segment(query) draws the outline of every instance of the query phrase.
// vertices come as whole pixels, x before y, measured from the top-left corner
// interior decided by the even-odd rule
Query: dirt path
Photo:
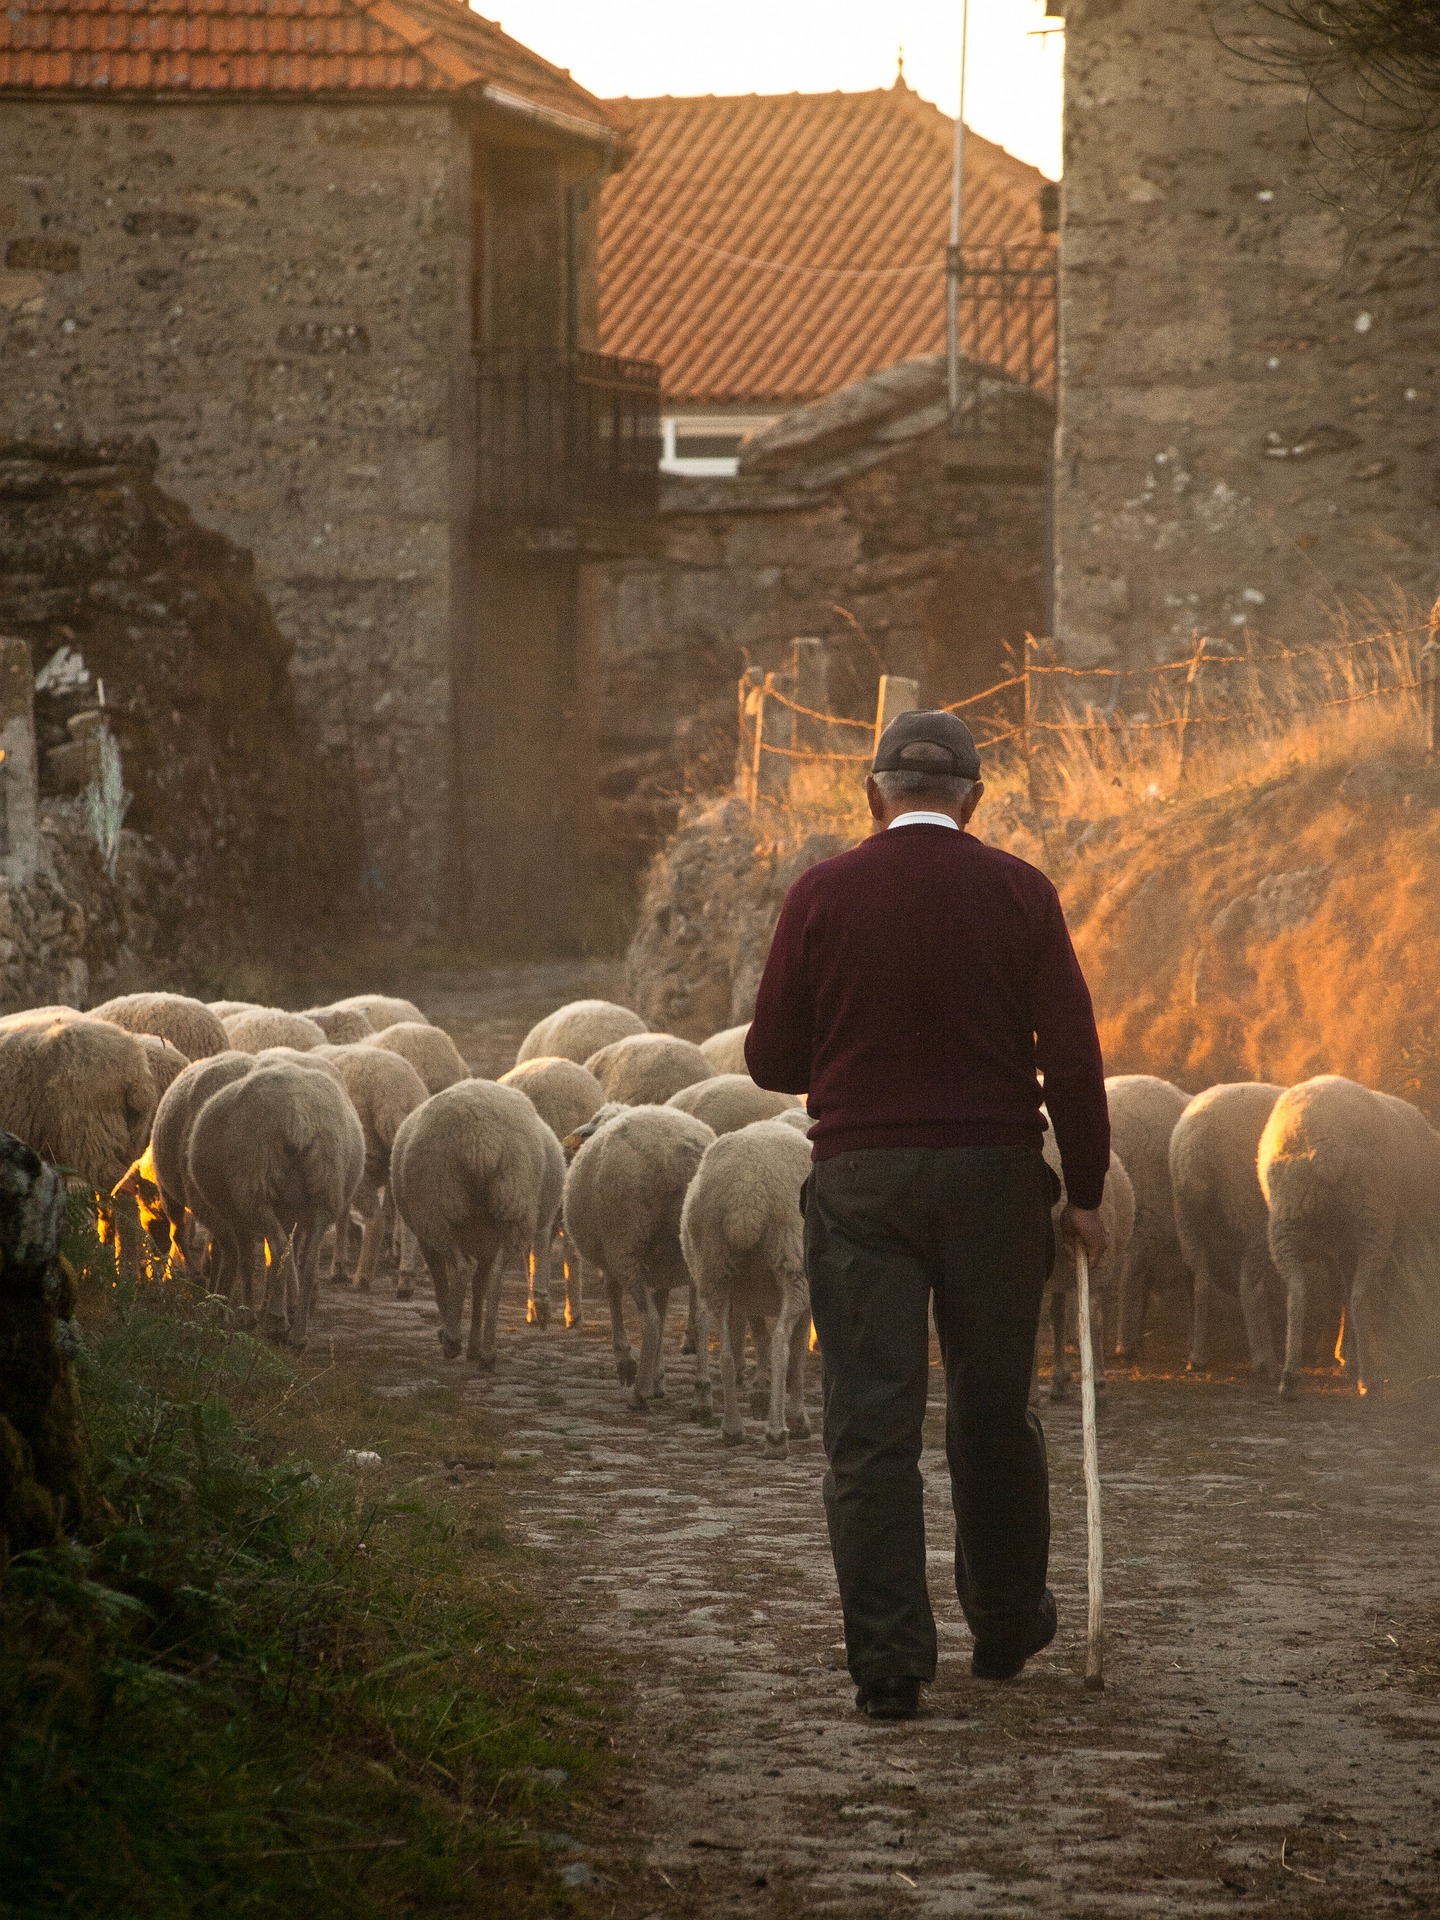
[[[1059,1641],[1015,1686],[987,1689],[968,1678],[969,1642],[954,1599],[937,1373],[925,1461],[942,1666],[924,1718],[909,1727],[875,1728],[852,1712],[819,1496],[819,1442],[797,1443],[784,1464],[762,1459],[758,1421],[740,1450],[691,1418],[690,1372],[671,1325],[668,1400],[647,1416],[630,1412],[613,1374],[601,1303],[580,1330],[526,1329],[519,1278],[509,1286],[496,1374],[471,1381],[463,1398],[495,1445],[510,1522],[533,1546],[548,1613],[605,1663],[620,1662],[633,1688],[618,1744],[633,1757],[629,1790],[565,1868],[598,1915],[975,1915],[1432,1914],[1440,1910],[1440,1642],[1432,1576],[1440,1508],[1432,1421],[1424,1412],[1318,1390],[1290,1407],[1250,1380],[1121,1379],[1111,1388],[1101,1434],[1108,1545],[1109,1689],[1099,1697],[1081,1689],[1085,1541],[1076,1412],[1048,1410],[1055,1526],[1051,1573],[1062,1613]],[[326,1296],[320,1338],[390,1396],[450,1377],[436,1344],[433,1303]],[[485,984],[471,985],[466,1019],[417,990],[484,1070],[524,1009],[490,1023]]]

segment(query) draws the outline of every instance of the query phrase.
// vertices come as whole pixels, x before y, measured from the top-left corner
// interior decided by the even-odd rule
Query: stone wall
[[[422,936],[432,930],[441,894],[450,742],[449,653],[460,546],[455,526],[468,507],[469,141],[443,104],[320,105],[301,102],[57,103],[7,100],[0,136],[0,437],[43,441],[149,435],[160,449],[159,484],[255,558],[259,584],[292,651],[296,688],[317,747],[352,766],[373,912],[382,929]]]
[[[1313,641],[1335,609],[1392,603],[1398,591],[1431,599],[1440,573],[1440,220],[1431,195],[1387,212],[1368,201],[1358,175],[1338,169],[1323,107],[1254,58],[1280,29],[1258,0],[1179,6],[1172,0],[1066,0],[1066,139],[1061,266],[1062,378],[1056,485],[1057,633],[1073,659],[1143,661],[1187,650],[1192,630],[1273,641]]]
[[[55,447],[0,442],[0,649],[0,787],[4,801],[0,870],[19,929],[0,924],[0,1002],[80,998],[131,971],[126,984],[200,985],[237,959],[299,960],[357,930],[360,858],[354,790],[344,757],[323,753],[296,708],[288,645],[256,583],[250,557],[194,519],[154,483],[155,448],[133,443]],[[120,764],[107,797],[101,734]]]
[[[658,524],[628,552],[584,567],[581,590],[598,676],[603,827],[612,858],[632,874],[673,828],[682,794],[727,785],[734,772],[737,679],[747,661],[768,669],[787,663],[792,639],[813,634],[829,643],[832,710],[869,718],[880,672],[917,677],[925,702],[952,701],[1002,678],[1005,647],[1044,627],[1048,464],[1053,415],[1048,400],[973,373],[970,388],[984,400],[954,435],[946,423],[943,364],[919,360],[890,369],[785,417],[747,445],[734,481],[668,480]]]

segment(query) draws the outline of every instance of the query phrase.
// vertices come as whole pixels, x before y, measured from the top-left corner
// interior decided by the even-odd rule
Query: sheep
[[[560,1056],[535,1056],[501,1075],[499,1084],[515,1086],[527,1095],[560,1141],[567,1140],[599,1111],[605,1099],[596,1079],[579,1063]],[[583,1279],[581,1258],[566,1245],[560,1259],[566,1290],[565,1326],[568,1330],[583,1324]],[[549,1291],[536,1291],[532,1264],[532,1286],[527,1308],[527,1321],[542,1326],[548,1325],[551,1305]],[[564,1240],[563,1225],[556,1230]]]
[[[425,1015],[412,1001],[400,997],[368,993],[360,993],[332,1002],[329,1011],[358,1011],[368,1020],[373,1030],[377,1032],[399,1023],[429,1024]]]
[[[515,1086],[529,1097],[542,1117],[562,1142],[594,1115],[605,1102],[604,1092],[596,1078],[581,1064],[563,1056],[533,1056],[499,1076],[499,1084]]]
[[[147,1062],[155,1089],[157,1103],[174,1080],[191,1062],[186,1055],[166,1040],[150,1033],[137,1033],[133,1036],[139,1040],[146,1053]]]
[[[566,1155],[560,1141],[546,1123],[544,1182],[538,1214],[537,1237],[528,1259],[527,1324],[548,1326],[554,1304],[554,1250],[557,1237],[563,1237],[563,1200],[567,1169]],[[564,1288],[564,1324],[568,1330],[583,1324],[583,1267],[578,1255],[572,1259],[567,1252],[560,1265]]]
[[[1343,1340],[1347,1375],[1363,1396],[1379,1381],[1381,1333],[1412,1341],[1432,1334],[1437,1292],[1434,1275],[1440,1251],[1440,1135],[1412,1104],[1334,1075],[1324,1075],[1280,1093],[1257,1147],[1258,1180],[1269,1206],[1269,1246],[1288,1296],[1285,1355],[1279,1386],[1282,1397],[1294,1397],[1302,1368],[1308,1290],[1314,1280],[1339,1273],[1346,1308]]]
[[[432,1096],[469,1077],[470,1069],[450,1036],[441,1029],[423,1021],[406,1021],[390,1025],[362,1044],[395,1053],[410,1061]]]
[[[722,1075],[749,1073],[744,1051],[744,1043],[749,1031],[749,1022],[723,1030],[700,1043],[700,1048],[717,1073]]]
[[[1113,1147],[1131,1180],[1135,1201],[1135,1226],[1119,1304],[1117,1355],[1132,1360],[1141,1348],[1151,1290],[1173,1290],[1184,1282],[1185,1269],[1176,1231],[1169,1165],[1169,1141],[1175,1125],[1190,1097],[1175,1085],[1151,1075],[1114,1076],[1106,1080]]]
[[[223,1024],[225,1020],[238,1013],[266,1010],[258,1003],[242,1000],[218,1000],[206,1003],[208,1008]]]
[[[248,1290],[261,1239],[270,1251],[263,1324],[270,1337],[303,1349],[316,1287],[321,1244],[327,1229],[346,1215],[364,1170],[365,1140],[359,1119],[342,1086],[328,1074],[285,1062],[260,1064],[212,1094],[197,1114],[190,1134],[185,1177],[217,1242],[232,1298],[237,1290]]]
[[[313,1021],[326,1035],[330,1043],[340,1045],[359,1043],[370,1037],[376,1030],[367,1015],[355,1006],[330,1006],[304,1009],[304,1017]]]
[[[787,1434],[806,1438],[810,1431],[804,1405],[804,1366],[810,1321],[800,1198],[812,1164],[807,1144],[793,1128],[768,1118],[721,1135],[707,1148],[685,1197],[680,1226],[682,1251],[706,1312],[718,1319],[723,1407],[722,1439],[733,1446],[745,1439],[738,1401],[736,1353],[746,1322],[775,1322],[770,1351],[770,1386],[765,1454],[782,1459],[787,1453]],[[708,1359],[697,1345],[703,1377],[708,1387]]]
[[[1112,1149],[1101,1210],[1108,1243],[1104,1256],[1090,1267],[1090,1301],[1097,1393],[1105,1390],[1105,1328],[1122,1290],[1136,1212],[1134,1191],[1126,1169]],[[1066,1332],[1069,1306],[1076,1287],[1074,1254],[1064,1245],[1058,1226],[1066,1201],[1059,1152],[1052,1129],[1047,1127],[1043,1144],[1044,1158],[1063,1184],[1061,1195],[1054,1205],[1055,1253],[1047,1286],[1052,1333],[1053,1353],[1050,1399],[1058,1402],[1067,1396],[1071,1380]]]
[[[616,1111],[607,1106],[581,1132],[593,1129],[576,1152],[565,1187],[564,1230],[583,1258],[602,1271],[609,1305],[617,1377],[633,1389],[632,1404],[643,1409],[664,1389],[661,1341],[670,1288],[691,1283],[679,1237],[684,1196],[714,1132],[695,1117],[661,1105],[645,1105]],[[710,1397],[706,1313],[703,1301],[696,1303],[697,1395],[707,1411]],[[638,1367],[625,1332],[622,1300],[627,1291],[636,1302],[645,1323]]]
[[[357,1290],[369,1290],[380,1251],[394,1230],[395,1206],[390,1179],[390,1164],[395,1136],[402,1122],[429,1098],[427,1087],[409,1061],[393,1051],[359,1045],[323,1049],[324,1060],[336,1071],[358,1115],[365,1136],[366,1152],[359,1211],[364,1222],[359,1255],[352,1283]],[[398,1297],[408,1298],[412,1289],[407,1278],[396,1285]],[[343,1260],[337,1243],[336,1277],[340,1276]]]
[[[776,1119],[785,1112],[795,1110],[798,1104],[792,1096],[760,1089],[745,1073],[718,1073],[713,1077],[682,1088],[663,1103],[701,1118],[718,1135],[733,1132],[757,1122]]]
[[[507,1265],[535,1248],[549,1247],[555,1214],[541,1218],[544,1205],[559,1210],[561,1190],[549,1144],[555,1139],[523,1093],[493,1082],[467,1078],[432,1096],[401,1123],[391,1152],[391,1180],[400,1217],[416,1237],[434,1284],[441,1322],[439,1339],[446,1358],[459,1356],[468,1264],[474,1262],[468,1358],[487,1371],[495,1366],[495,1337],[501,1281]]]
[[[161,1208],[170,1224],[171,1250],[188,1266],[196,1265],[196,1250],[190,1233],[196,1217],[193,1197],[187,1182],[187,1162],[190,1134],[199,1111],[214,1092],[252,1071],[255,1057],[234,1049],[196,1062],[178,1076],[161,1097],[154,1116],[149,1151]]]
[[[254,1054],[271,1047],[288,1046],[304,1052],[325,1043],[327,1037],[321,1028],[303,1016],[278,1009],[252,1009],[228,1016],[223,1022],[229,1047]]]
[[[1241,1082],[1212,1086],[1189,1103],[1176,1123],[1170,1141],[1169,1160],[1178,1244],[1194,1284],[1188,1371],[1202,1371],[1209,1363],[1211,1314],[1216,1293],[1239,1295],[1253,1368],[1272,1378],[1278,1370],[1269,1301],[1278,1296],[1280,1284],[1269,1254],[1267,1203],[1257,1175],[1257,1153],[1262,1133],[1282,1089],[1274,1084]]]
[[[517,1066],[537,1057],[564,1057],[583,1064],[595,1053],[616,1040],[647,1032],[645,1022],[628,1008],[601,999],[588,999],[569,1003],[544,1018],[533,1027],[522,1042],[516,1057]]]
[[[790,1107],[775,1117],[779,1122],[790,1125],[808,1138],[811,1121],[809,1113],[802,1107]]]
[[[158,1096],[146,1048],[138,1037],[113,1024],[66,1008],[33,1010],[0,1019],[0,1124],[41,1156],[96,1191],[108,1195],[143,1152]]]
[[[683,1088],[714,1077],[715,1071],[696,1045],[670,1034],[631,1035],[597,1050],[584,1064],[600,1083],[607,1100],[634,1106],[664,1103]]]
[[[173,992],[133,993],[108,1000],[91,1010],[93,1017],[105,1019],[137,1035],[152,1034],[169,1043],[190,1061],[224,1052],[229,1042],[221,1020],[211,1008],[194,999]]]

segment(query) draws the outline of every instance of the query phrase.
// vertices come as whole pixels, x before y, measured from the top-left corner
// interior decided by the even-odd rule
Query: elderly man
[[[911,1718],[936,1667],[936,1633],[927,1590],[921,1452],[929,1373],[929,1309],[932,1299],[948,1394],[946,1440],[956,1524],[956,1586],[974,1641],[971,1670],[980,1678],[1008,1680],[1055,1637],[1057,1612],[1046,1584],[1050,1507],[1043,1430],[1027,1404],[1040,1302],[1054,1253],[1050,1211],[1058,1190],[1041,1154],[1044,1097],[1055,1131],[1069,1198],[1061,1229],[1097,1259],[1106,1245],[1099,1214],[1109,1156],[1109,1117],[1093,1009],[1053,885],[1036,869],[965,831],[984,792],[974,738],[952,713],[917,711],[897,718],[880,737],[866,793],[878,829],[864,843],[807,871],[788,892],[762,980],[745,1058],[760,1086],[808,1095],[815,1163],[804,1194],[806,1264],[824,1371],[825,1503],[857,1706],[877,1718]]]

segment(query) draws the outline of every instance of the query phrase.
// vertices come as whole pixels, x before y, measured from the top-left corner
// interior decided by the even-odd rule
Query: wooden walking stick
[[[1075,1248],[1077,1300],[1077,1327],[1080,1351],[1083,1454],[1087,1517],[1088,1617],[1085,1674],[1085,1687],[1094,1690],[1103,1690],[1103,1546],[1096,1418],[1094,1354],[1090,1313],[1089,1259],[1084,1245],[1077,1241]]]

